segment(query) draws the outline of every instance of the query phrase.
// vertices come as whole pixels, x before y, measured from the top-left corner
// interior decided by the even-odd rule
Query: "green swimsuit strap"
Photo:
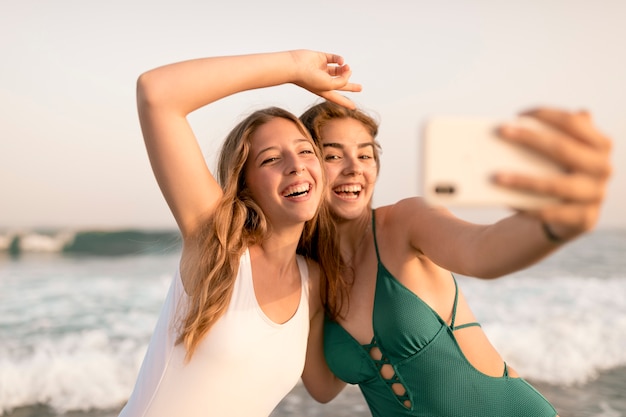
[[[455,285],[455,295],[453,307],[452,316],[450,327],[451,330],[453,331],[469,327],[481,327],[480,323],[476,322],[472,322],[463,324],[456,326],[455,325],[456,316],[458,300],[458,285],[456,279],[453,274],[451,274]]]
[[[453,274],[451,274],[455,285],[455,295],[453,307],[452,317],[450,327],[452,331],[458,330],[463,328],[476,326],[480,327],[480,323],[476,322],[467,323],[456,326],[455,325],[456,314],[458,301],[458,287],[457,282]],[[380,258],[378,245],[376,235],[375,209],[372,209],[372,229],[373,237],[375,248],[378,263],[381,263]]]
[[[375,209],[371,209],[371,217],[372,225],[371,223],[373,237],[377,259],[378,263],[380,263],[380,258],[378,246],[376,236],[376,232],[375,213]]]

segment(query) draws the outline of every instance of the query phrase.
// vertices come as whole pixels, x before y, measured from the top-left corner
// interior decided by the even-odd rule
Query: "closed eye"
[[[266,165],[273,162],[277,161],[280,158],[276,157],[265,158],[261,163],[261,166]]]

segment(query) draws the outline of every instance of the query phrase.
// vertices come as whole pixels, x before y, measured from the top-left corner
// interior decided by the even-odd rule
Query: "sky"
[[[157,1],[23,0],[0,3],[0,229],[59,228],[172,228],[176,226],[150,170],[138,122],[135,103],[135,83],[139,74],[156,66],[192,58],[297,49],[311,49],[341,54],[353,69],[352,81],[363,84],[363,92],[349,96],[381,122],[382,166],[373,205],[387,204],[420,193],[420,129],[429,117],[441,115],[475,116],[505,119],[537,104],[591,111],[599,128],[614,141],[613,175],[598,226],[626,227],[626,170],[621,166],[626,160],[626,47],[626,2],[619,0],[512,0],[372,1],[356,0],[301,2],[284,0],[211,2],[195,0]],[[240,93],[196,111],[189,118],[212,169],[222,139],[241,117],[254,109],[275,104],[299,114],[318,97],[291,85]],[[470,220],[481,221],[502,215],[499,210],[458,212]]]

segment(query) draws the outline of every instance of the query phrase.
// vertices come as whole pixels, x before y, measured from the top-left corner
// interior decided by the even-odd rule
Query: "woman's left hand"
[[[563,173],[555,176],[537,178],[511,173],[499,173],[494,179],[497,184],[510,188],[522,190],[557,198],[559,202],[523,212],[538,219],[549,226],[553,234],[563,240],[567,240],[592,229],[597,222],[612,169],[610,160],[612,145],[612,141],[598,130],[594,124],[591,116],[587,111],[570,112],[549,108],[538,108],[523,113],[524,116],[532,117],[550,127],[550,129],[536,129],[521,127],[503,126],[500,130],[501,137],[510,142],[519,144],[543,155],[554,161],[563,168]]]

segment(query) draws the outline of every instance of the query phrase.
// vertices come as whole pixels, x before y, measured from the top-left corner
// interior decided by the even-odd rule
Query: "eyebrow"
[[[332,143],[323,143],[322,146],[324,148],[328,147],[330,148],[341,149],[345,148],[343,144],[331,142]],[[361,149],[363,148],[370,147],[374,148],[374,143],[370,142],[364,142],[366,143],[361,143],[357,144],[357,148]]]
[[[254,157],[255,161],[256,160],[266,152],[279,149],[279,147],[277,146],[270,146],[268,147],[260,150]],[[294,142],[299,143],[304,142],[312,144],[311,141],[305,138],[298,138],[294,139]]]

